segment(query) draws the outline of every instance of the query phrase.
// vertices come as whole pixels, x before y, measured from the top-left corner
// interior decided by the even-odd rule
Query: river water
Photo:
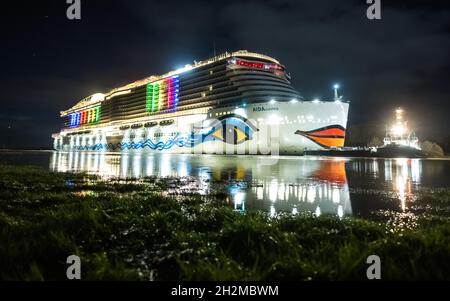
[[[138,178],[151,176],[164,177],[179,177],[193,179],[189,181],[190,189],[203,194],[207,194],[217,187],[224,187],[227,202],[237,210],[244,211],[251,208],[264,210],[273,215],[280,211],[295,213],[307,211],[317,214],[330,213],[340,216],[353,215],[364,217],[369,217],[375,212],[386,210],[407,213],[418,192],[450,187],[450,160],[351,158],[316,157],[312,156],[297,157],[237,156],[202,155],[118,153],[55,152],[50,151],[0,151],[0,160],[1,164],[39,165],[54,171],[84,171],[99,175],[105,178]]]

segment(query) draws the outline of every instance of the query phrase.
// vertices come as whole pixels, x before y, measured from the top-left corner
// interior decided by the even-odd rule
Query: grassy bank
[[[177,179],[146,178],[139,183],[123,181],[105,182],[96,177],[83,174],[60,174],[33,167],[0,166],[0,280],[40,280],[65,279],[67,265],[64,260],[71,254],[80,255],[82,262],[82,279],[98,280],[274,280],[314,280],[365,279],[367,266],[365,261],[368,255],[375,254],[382,258],[382,279],[450,279],[450,223],[449,218],[450,194],[447,190],[432,194],[425,194],[415,202],[421,213],[413,224],[407,223],[403,226],[401,215],[398,223],[386,222],[374,222],[353,218],[339,219],[333,216],[283,215],[272,218],[261,212],[238,213],[222,202],[223,194],[206,197],[194,194],[171,196],[162,196],[169,185],[176,185]]]

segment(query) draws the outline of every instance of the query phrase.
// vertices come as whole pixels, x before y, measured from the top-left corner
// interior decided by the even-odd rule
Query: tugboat
[[[409,128],[406,120],[404,120],[404,110],[400,107],[395,110],[395,121],[389,126],[387,126],[386,135],[384,139],[383,138],[384,145],[376,149],[374,156],[379,157],[396,157],[419,158],[425,157],[425,156],[420,147],[418,138],[413,130]]]

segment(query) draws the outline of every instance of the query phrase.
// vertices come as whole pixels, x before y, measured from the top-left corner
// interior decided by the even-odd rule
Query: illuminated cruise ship
[[[228,52],[203,61],[195,62],[180,69],[157,76],[151,76],[105,93],[97,93],[87,97],[61,113],[62,130],[53,136],[55,149],[63,151],[141,151],[177,153],[248,154],[276,155],[281,154],[301,154],[306,150],[319,150],[343,147],[349,104],[336,95],[332,101],[307,101],[291,86],[289,74],[280,62],[269,56],[241,50],[234,52]]]

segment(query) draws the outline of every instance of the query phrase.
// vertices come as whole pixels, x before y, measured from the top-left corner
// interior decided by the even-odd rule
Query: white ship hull
[[[342,147],[344,144],[349,104],[341,101],[331,102],[292,102],[254,103],[246,106],[236,107],[210,108],[207,113],[178,116],[169,119],[163,115],[147,120],[134,121],[128,124],[128,128],[124,129],[124,123],[93,128],[86,131],[82,129],[63,131],[54,137],[54,149],[62,151],[107,151],[130,152],[148,152],[210,154],[258,154],[267,155],[290,154],[302,154],[305,149],[312,150],[319,150]],[[143,125],[151,121],[155,125],[147,128]]]

